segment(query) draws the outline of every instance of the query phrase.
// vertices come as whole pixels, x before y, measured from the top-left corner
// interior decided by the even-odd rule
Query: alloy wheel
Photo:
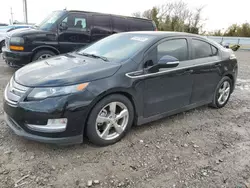
[[[220,87],[218,92],[218,96],[217,100],[220,105],[222,105],[227,102],[228,99],[230,95],[231,87],[229,82],[228,81],[224,81],[221,85],[221,87]]]
[[[115,139],[121,135],[127,127],[129,118],[129,114],[128,109],[123,103],[119,102],[112,102],[102,108],[98,115],[96,119],[96,130],[99,137],[105,140],[111,140]]]

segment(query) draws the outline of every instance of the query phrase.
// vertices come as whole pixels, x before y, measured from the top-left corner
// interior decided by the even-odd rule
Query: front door
[[[189,53],[187,40],[184,38],[177,38],[163,41],[159,43],[148,52],[146,56],[145,62],[146,70],[147,67],[157,63],[162,56],[167,55],[175,57],[179,60],[179,65],[174,68],[161,69],[154,73],[144,73],[144,90],[143,94],[144,100],[144,118],[176,110],[190,104],[190,100],[192,91],[193,79],[193,70],[189,68],[185,68],[190,62],[189,58],[190,54]]]
[[[73,51],[86,45],[90,43],[90,32],[89,27],[88,18],[87,14],[79,13],[69,13],[69,14],[62,22],[66,23],[67,27],[68,28],[64,30],[60,30],[60,26],[59,25],[58,34],[58,39],[60,50],[61,53],[65,53],[68,52]]]

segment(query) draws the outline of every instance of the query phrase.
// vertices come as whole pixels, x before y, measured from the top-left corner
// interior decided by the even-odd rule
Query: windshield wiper
[[[98,58],[103,60],[104,61],[108,61],[108,59],[106,57],[100,56],[94,54],[82,53],[78,53],[78,54],[89,57]]]

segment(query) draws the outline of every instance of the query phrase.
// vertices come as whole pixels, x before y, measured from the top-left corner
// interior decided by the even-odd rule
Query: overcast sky
[[[159,5],[168,2],[165,0],[27,0],[28,4],[28,16],[29,22],[34,23],[38,23],[50,13],[51,11],[56,10],[64,9],[65,7],[68,9],[92,11],[107,13],[111,13],[130,16],[133,12],[145,10],[151,8],[155,5]],[[230,0],[182,0],[189,4],[190,8],[199,7],[205,4],[205,8],[203,12],[203,18],[206,19],[205,24],[205,30],[215,30],[225,28],[234,23],[242,23],[247,21],[250,22],[250,15],[249,10],[250,0],[236,0],[238,1]],[[0,22],[8,23],[10,18],[10,7],[12,7],[14,20],[23,21],[23,0],[0,0]]]

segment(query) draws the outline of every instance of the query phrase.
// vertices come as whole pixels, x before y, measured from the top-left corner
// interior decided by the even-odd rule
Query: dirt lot
[[[139,127],[135,127],[122,141],[112,146],[101,148],[95,147],[86,142],[80,145],[62,147],[37,143],[32,141],[28,141],[13,134],[4,122],[2,110],[0,115],[0,188],[11,187],[33,188],[40,187],[72,188],[77,187],[87,187],[87,183],[94,184],[90,187],[138,187],[143,188],[178,187],[250,187],[250,71],[250,52],[237,52],[240,67],[237,87],[226,107],[219,110],[212,109],[205,106],[188,112],[177,115]],[[14,71],[7,67],[4,63],[0,61],[0,105],[2,109],[2,95],[5,86]]]

